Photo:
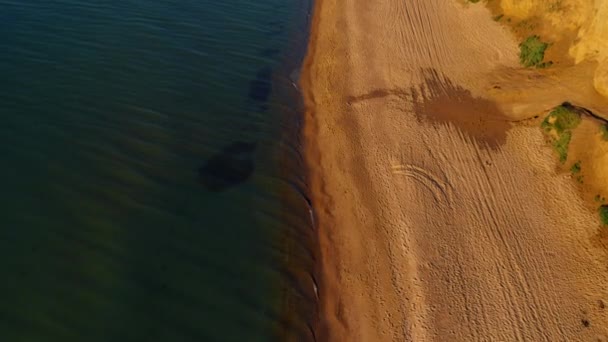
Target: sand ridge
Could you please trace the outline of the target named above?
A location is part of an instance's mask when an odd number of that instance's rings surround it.
[[[517,69],[517,44],[510,33],[491,19],[488,10],[481,6],[464,7],[453,0],[353,0],[335,1],[321,0],[316,3],[311,43],[303,73],[302,83],[308,110],[304,129],[319,242],[318,268],[319,319],[314,328],[318,341],[595,341],[608,338],[608,314],[603,303],[608,303],[607,257],[590,242],[597,227],[597,218],[585,208],[572,182],[555,172],[553,155],[544,145],[541,131],[536,127],[512,127],[504,122],[520,113],[497,95],[492,72]]]

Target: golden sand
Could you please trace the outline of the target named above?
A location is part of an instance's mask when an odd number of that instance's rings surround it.
[[[466,6],[451,0],[317,0],[313,28],[302,81],[308,111],[305,124],[306,150],[319,235],[318,275],[319,318],[314,327],[318,341],[596,341],[608,338],[608,262],[605,252],[592,242],[598,230],[598,217],[585,206],[570,178],[556,171],[555,158],[538,127],[511,123],[535,116],[564,101],[564,95],[576,97],[569,100],[601,112],[607,103],[593,88],[592,78],[573,85],[562,85],[556,75],[570,70],[529,71],[519,68],[517,40],[508,28],[493,20],[490,11],[481,4]],[[580,70],[593,74],[592,62],[580,64]]]

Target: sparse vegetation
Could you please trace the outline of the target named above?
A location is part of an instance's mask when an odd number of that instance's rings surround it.
[[[583,182],[583,175],[580,174],[581,170],[581,161],[578,161],[572,165],[570,169],[571,172],[573,176],[576,176],[577,183],[578,182],[582,184]]]
[[[580,113],[575,112],[569,105],[565,104],[554,109],[545,119],[541,124],[542,129],[551,136],[554,149],[558,154],[560,162],[563,163],[567,160],[568,152],[568,147],[572,137],[572,133],[571,131],[579,125],[582,119]],[[580,172],[580,163],[578,166]]]
[[[499,14],[501,15],[498,15],[494,17],[493,18],[494,21],[500,21],[504,16],[504,14]]]
[[[549,63],[543,63],[545,52],[549,45],[549,44],[541,41],[539,36],[533,35],[525,39],[520,45],[520,62],[523,66],[528,67],[539,67],[543,68],[549,66]]]
[[[528,19],[521,21],[516,25],[517,28],[529,31],[534,30],[538,24],[538,23],[532,20]]]
[[[563,163],[567,160],[568,152],[568,147],[571,140],[572,135],[570,131],[566,132],[565,132],[559,136],[559,138],[555,140],[553,146],[556,151],[558,154],[560,162]]]
[[[608,226],[608,205],[602,205],[601,207],[600,205],[599,211],[600,219],[602,223],[604,226]]]
[[[559,135],[566,131],[576,128],[582,120],[581,115],[573,110],[569,105],[565,104],[555,108],[545,119],[542,124],[543,128],[550,130],[554,130]]]
[[[581,161],[577,161],[575,164],[573,164],[570,170],[572,174],[577,174],[581,172]]]
[[[606,141],[608,141],[608,124],[605,124],[601,125],[600,129],[602,136],[602,138]]]

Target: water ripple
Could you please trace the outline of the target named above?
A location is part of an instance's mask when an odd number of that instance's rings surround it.
[[[228,1],[192,0],[143,2],[139,0],[111,1],[54,0],[0,1],[0,71],[4,81],[0,89],[0,110],[4,118],[0,133],[0,144],[3,148],[3,228],[0,232],[1,269],[0,334],[4,340],[85,341],[264,341],[285,335],[308,336],[307,323],[314,300],[307,271],[314,261],[310,246],[314,245],[298,138],[299,99],[290,77],[303,55],[308,6],[298,0]],[[250,177],[219,192],[209,192],[198,182],[197,169],[228,146],[239,141],[257,143],[250,157],[256,168]],[[286,304],[294,317],[284,316]]]

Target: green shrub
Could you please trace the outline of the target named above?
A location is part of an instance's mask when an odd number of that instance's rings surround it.
[[[560,162],[563,163],[567,160],[568,152],[568,147],[571,140],[572,134],[570,131],[566,131],[568,132],[563,132],[559,137],[559,138],[554,141],[553,146],[554,148],[558,154]]]
[[[561,134],[562,132],[576,128],[580,124],[582,120],[581,115],[570,108],[566,106],[562,105],[555,108],[549,115],[545,120],[551,127],[551,128],[555,129],[557,134]],[[553,121],[552,124],[548,122]]]
[[[581,172],[581,161],[578,161],[574,164],[573,164],[570,170],[572,174],[576,174]]]
[[[544,57],[545,52],[549,45],[549,44],[541,41],[539,36],[533,35],[525,39],[520,45],[520,62],[523,66],[528,67],[538,66],[545,67],[549,64],[542,64]]]
[[[603,225],[608,225],[608,205],[602,205],[601,207],[600,205],[599,211],[600,219]]]
[[[547,133],[554,133],[556,134],[551,134],[554,148],[559,156],[560,162],[564,163],[567,159],[568,151],[568,147],[572,137],[572,130],[576,128],[581,123],[582,119],[580,114],[574,110],[568,104],[564,104],[555,108],[543,121],[541,124],[541,128]],[[571,170],[574,174],[575,165],[580,172],[580,162],[575,164]]]
[[[608,141],[608,122],[607,124],[603,124],[600,128],[602,134],[602,138],[607,141]]]

